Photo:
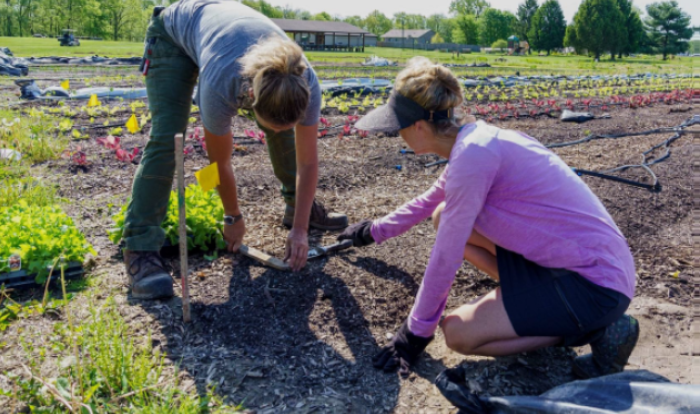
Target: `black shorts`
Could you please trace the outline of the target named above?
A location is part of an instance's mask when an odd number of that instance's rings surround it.
[[[503,300],[506,311],[516,333],[522,337],[543,336],[564,338],[560,346],[581,346],[589,343],[601,335],[604,329],[623,315],[630,303],[630,299],[622,293],[594,284],[575,272],[563,269],[552,269],[543,267],[526,259],[521,255],[496,246],[498,269]]]

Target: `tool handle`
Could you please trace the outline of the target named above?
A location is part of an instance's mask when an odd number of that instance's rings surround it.
[[[243,245],[239,249],[240,253],[265,265],[281,271],[286,271],[290,270],[290,265],[281,260],[257,249]]]
[[[352,246],[353,244],[352,240],[344,240],[341,242],[339,242],[326,247],[324,247],[326,253],[329,253],[337,251],[344,250]]]

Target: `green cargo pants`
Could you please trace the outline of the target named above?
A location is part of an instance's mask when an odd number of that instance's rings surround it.
[[[143,158],[134,178],[131,197],[126,213],[124,234],[126,249],[136,251],[159,251],[165,240],[165,233],[160,227],[166,215],[175,169],[175,157],[174,136],[186,129],[191,108],[193,91],[198,77],[198,67],[172,40],[165,30],[162,16],[153,16],[147,30],[144,59],[148,59],[146,85],[152,119],[150,139],[144,150]],[[282,184],[282,194],[287,204],[294,207],[296,183],[296,155],[294,129],[276,133],[261,127],[266,134],[268,151],[275,174]]]

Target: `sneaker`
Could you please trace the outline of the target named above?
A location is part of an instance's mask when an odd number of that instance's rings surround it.
[[[574,358],[573,367],[574,374],[583,379],[593,378],[606,375],[622,372],[636,344],[639,337],[639,322],[634,318],[628,315],[624,315],[611,325],[606,328],[604,333],[601,338],[591,343],[592,353]]]
[[[311,215],[309,225],[310,227],[322,230],[340,230],[346,228],[348,225],[348,220],[347,215],[335,213],[329,213],[323,205],[319,201],[314,200],[311,211]],[[287,205],[284,216],[283,221],[284,226],[291,229],[294,221],[295,208]]]
[[[144,299],[149,300],[163,298],[169,298],[174,295],[173,284],[173,280],[170,274],[166,269],[164,262],[159,253],[155,252],[141,252],[124,250],[124,258],[126,270],[132,292],[132,296],[137,299]]]

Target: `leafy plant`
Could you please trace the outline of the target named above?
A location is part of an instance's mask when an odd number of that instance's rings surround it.
[[[125,162],[132,162],[137,155],[139,154],[139,150],[138,148],[134,148],[130,151],[125,150],[120,148],[115,151],[116,158],[120,161]]]
[[[223,227],[222,223],[224,212],[222,203],[218,193],[213,191],[205,192],[197,185],[187,186],[185,194],[186,220],[188,239],[188,250],[198,249],[208,251],[214,249],[222,249],[226,245],[222,236]],[[167,239],[174,245],[179,242],[178,227],[178,215],[177,194],[173,191],[170,196],[167,214],[165,219],[161,226],[165,231]],[[128,202],[113,217],[115,228],[109,232],[109,239],[117,245],[123,238],[126,211]]]
[[[114,128],[109,131],[109,135],[114,136],[119,136],[123,135],[123,128],[119,127],[115,127],[117,128]]]
[[[121,138],[110,135],[106,136],[108,137],[98,138],[97,137],[96,142],[100,145],[105,147],[106,148],[115,150],[120,148],[120,139]]]
[[[195,127],[193,132],[190,136],[189,138],[195,140],[201,147],[206,153],[207,150],[206,141],[203,130],[201,127]],[[240,114],[240,110],[239,108],[239,112]]]
[[[87,154],[82,150],[79,145],[75,150],[71,150],[67,149],[63,151],[62,156],[65,159],[69,159],[72,165],[79,166],[85,166],[89,164],[89,162],[87,159]]]
[[[104,147],[115,151],[115,155],[118,160],[124,162],[132,162],[139,153],[139,148],[134,148],[131,150],[126,150],[121,148],[120,139],[121,138],[110,135],[106,137],[97,139],[96,142],[100,145]]]
[[[66,132],[70,131],[73,127],[73,122],[69,119],[64,119],[59,122],[58,129],[61,132]]]
[[[72,219],[63,212],[59,206],[53,205],[42,206],[31,205],[25,200],[19,200],[15,205],[0,209],[0,258],[6,258],[17,253],[21,258],[23,267],[30,273],[37,273],[37,282],[42,283],[49,274],[49,268],[57,257],[62,257],[67,261],[83,262],[87,253],[97,254],[74,223]],[[0,273],[10,271],[6,262],[0,262]]]
[[[266,145],[265,137],[265,133],[262,131],[256,131],[245,129],[244,134],[248,137],[256,140],[265,145]]]
[[[88,134],[85,134],[81,133],[78,129],[74,129],[71,131],[71,135],[72,139],[77,140],[89,139],[90,138]]]

